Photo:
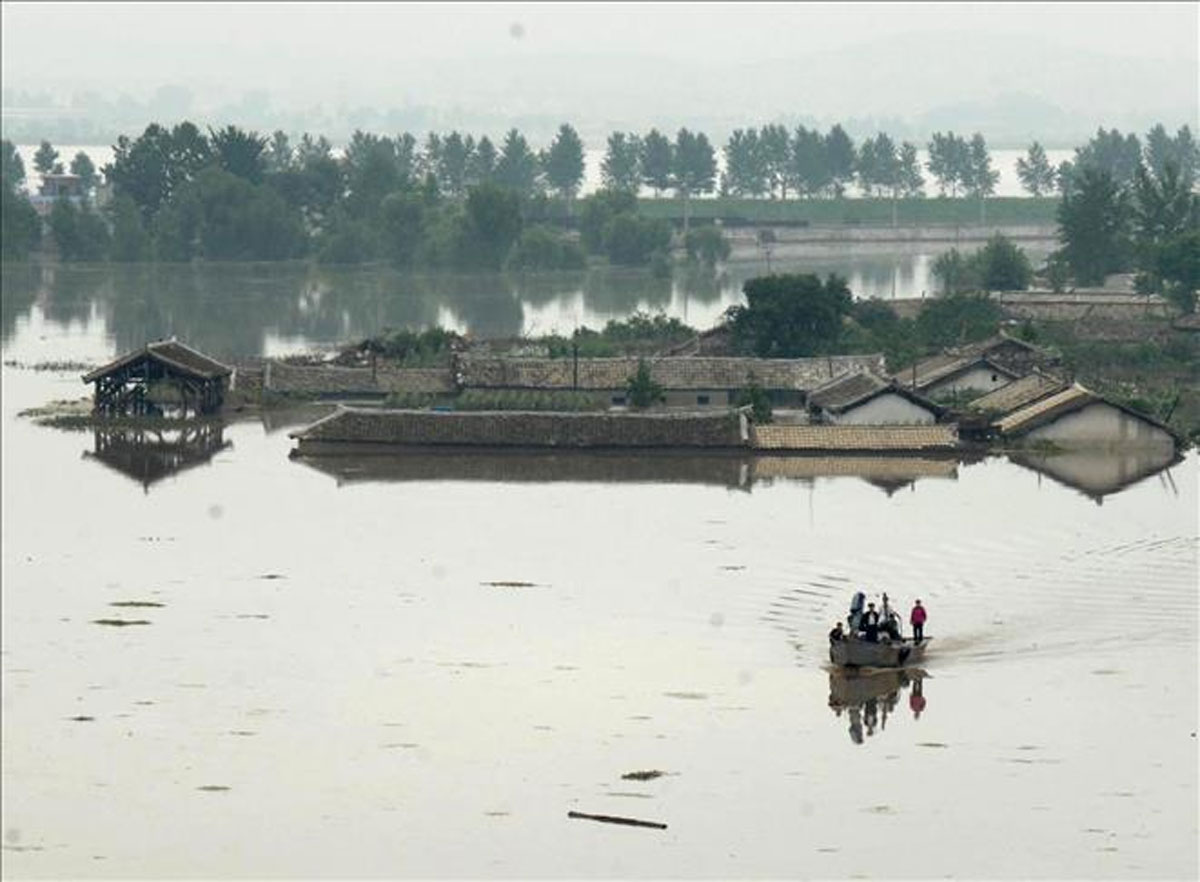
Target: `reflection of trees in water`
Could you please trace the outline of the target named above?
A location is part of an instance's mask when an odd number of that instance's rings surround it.
[[[674,295],[676,300],[688,299],[697,303],[706,305],[720,300],[730,286],[730,279],[726,271],[718,271],[702,265],[688,265],[674,279]],[[737,292],[741,290],[739,285]]]
[[[609,268],[588,273],[584,291],[584,302],[590,312],[625,317],[640,308],[652,312],[666,309],[671,304],[672,282],[670,278],[656,278],[648,270]]]
[[[4,344],[8,344],[13,335],[18,318],[28,313],[36,299],[41,275],[39,268],[34,263],[5,263],[0,266],[0,326],[2,330]]]

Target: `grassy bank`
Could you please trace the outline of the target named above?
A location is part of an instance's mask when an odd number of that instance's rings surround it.
[[[691,199],[689,211],[691,219],[703,222],[720,218],[725,225],[742,224],[888,226],[892,224],[893,203],[891,199],[793,200],[786,201],[738,198]],[[980,205],[976,199],[935,198],[901,199],[896,204],[896,224],[904,226],[947,225],[975,225],[980,223]],[[1054,225],[1059,199],[1053,198],[996,197],[986,200],[984,221],[988,224],[1011,225]],[[648,217],[682,222],[684,202],[676,198],[644,198],[639,200],[639,211]]]

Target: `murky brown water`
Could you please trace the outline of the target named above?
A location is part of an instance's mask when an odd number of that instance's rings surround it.
[[[82,393],[78,375],[3,368],[3,864],[6,878],[712,877],[1194,878],[1197,873],[1197,454],[1125,486],[1074,488],[1045,464],[863,461],[847,475],[837,463],[691,458],[619,468],[605,458],[291,462],[285,425],[244,422],[225,428],[219,448],[177,473],[129,475],[98,456],[94,435],[41,429],[14,415],[22,408]],[[857,587],[928,605],[934,642],[922,677],[842,681],[825,669],[825,634]],[[95,338],[61,325],[44,344],[63,357],[92,358]],[[602,824],[567,812],[624,817],[668,825],[663,829]],[[39,341],[24,335],[9,348],[26,360]]]

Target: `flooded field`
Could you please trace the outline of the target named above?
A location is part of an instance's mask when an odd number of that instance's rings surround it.
[[[17,412],[85,392],[77,371],[38,371],[3,367],[3,861],[5,878],[769,877],[1193,879],[1197,873],[1197,453],[1167,464],[1097,462],[675,458],[624,462],[603,456],[290,460],[288,429],[313,413],[238,422],[188,440],[189,457],[123,455],[125,439],[39,428]],[[825,635],[856,589],[928,606],[931,649],[921,672],[846,680],[827,670]],[[32,303],[10,314],[6,288],[4,361],[105,360],[140,329],[127,311],[119,327],[89,316],[58,321]],[[655,826],[602,823],[594,815],[639,820]]]

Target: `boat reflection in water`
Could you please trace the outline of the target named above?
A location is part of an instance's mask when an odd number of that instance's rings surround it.
[[[158,427],[150,424],[144,425],[96,428],[94,432],[94,450],[83,452],[83,458],[96,460],[138,482],[147,494],[152,484],[190,467],[208,463],[216,453],[232,446],[232,442],[223,438],[225,426],[217,421],[193,421],[183,425],[174,424]]]
[[[918,720],[925,709],[924,681],[928,675],[922,670],[913,668],[894,670],[854,670],[838,669],[829,671],[830,691],[828,704],[838,718],[847,716],[849,736],[854,743],[863,744],[866,737],[871,737],[885,730],[889,717],[894,716],[906,691],[908,708],[914,720]]]

